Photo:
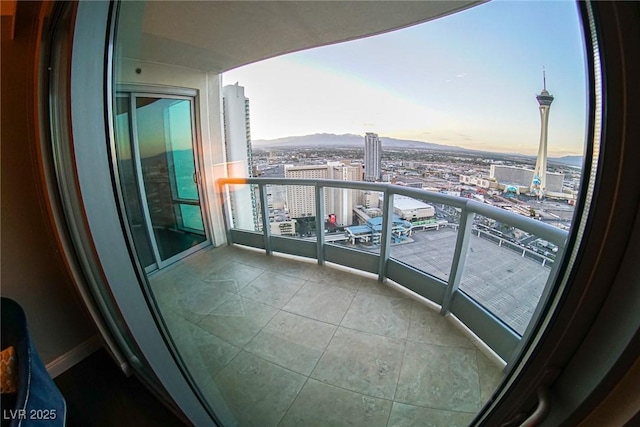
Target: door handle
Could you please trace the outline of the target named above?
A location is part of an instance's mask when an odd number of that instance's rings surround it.
[[[549,413],[551,404],[550,397],[548,389],[544,386],[540,386],[537,390],[538,403],[537,407],[533,413],[519,426],[522,427],[533,427],[538,426],[542,423]]]

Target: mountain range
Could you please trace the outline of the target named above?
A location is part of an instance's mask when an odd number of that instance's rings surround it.
[[[265,147],[276,148],[299,147],[319,147],[362,148],[364,144],[362,135],[348,134],[339,135],[326,133],[309,135],[285,137],[271,140],[256,140],[252,141],[252,145],[257,148]],[[424,149],[446,151],[471,151],[461,147],[451,146],[420,141],[399,139],[384,137],[380,138],[383,148],[397,148]]]
[[[252,141],[252,145],[257,148],[364,148],[363,135],[347,134],[338,135],[326,133],[308,135],[284,137],[270,140],[256,140]],[[382,148],[397,149],[418,149],[447,152],[457,152],[469,154],[486,154],[486,152],[476,150],[472,150],[457,146],[453,146],[412,140],[408,140],[385,137],[380,137]],[[556,158],[550,157],[549,161],[567,165],[580,167],[582,164],[582,156],[565,156]],[[533,156],[521,156],[529,159],[536,158]],[[499,154],[508,155],[504,153]]]

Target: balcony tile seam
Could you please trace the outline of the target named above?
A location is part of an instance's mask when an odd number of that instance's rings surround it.
[[[446,407],[432,406],[397,400],[397,393],[398,387],[400,383],[400,373],[404,365],[405,356],[406,350],[406,345],[405,345],[399,374],[394,393],[394,397],[392,399],[376,396],[359,391],[343,387],[320,379],[313,376],[315,369],[308,375],[300,374],[307,377],[305,385],[309,378],[317,381],[342,390],[347,391],[365,396],[376,399],[385,400],[393,403],[395,402],[418,407],[448,411],[453,412],[457,412],[471,414],[475,415],[478,412],[466,411],[460,411],[451,409]],[[479,372],[478,357],[478,350],[472,349],[466,349],[469,350],[473,350],[475,355],[476,371]],[[478,373],[478,396],[481,396],[480,392],[481,384],[480,376]],[[479,397],[478,405],[479,409],[487,403],[485,402],[481,402]],[[278,366],[282,367],[282,366],[270,361],[264,359],[260,357],[261,359]],[[317,365],[324,355],[324,351],[323,354],[318,360]],[[291,370],[284,368],[291,372],[296,372]],[[327,349],[329,346],[327,344]]]
[[[398,385],[396,389],[396,394],[393,401],[403,404],[419,407],[453,412],[458,412],[463,413],[472,414],[476,415],[482,408],[486,403],[481,401],[481,393],[480,378],[478,362],[477,358],[477,354],[478,350],[472,349],[464,349],[467,350],[474,350],[474,359],[476,371],[478,379],[478,398],[475,404],[478,410],[474,411],[459,411],[449,408],[451,407],[437,406],[430,406],[426,404],[423,404],[412,401],[398,399],[397,392],[398,388],[400,385],[400,381],[398,381]],[[430,344],[419,343],[419,344],[432,346]],[[403,365],[404,367],[405,356],[403,358]],[[405,349],[405,355],[406,357],[406,347]],[[402,371],[399,375],[402,376]]]
[[[367,331],[363,331],[355,328],[342,325],[332,325],[338,327],[338,329],[341,328],[362,334],[369,335],[376,337],[386,338],[398,341],[404,341],[402,342],[408,341],[407,338],[400,338],[387,335],[382,335]]]
[[[266,271],[278,274],[292,278],[297,279],[304,280],[305,283],[305,285],[308,280],[309,282],[309,278],[304,278],[299,276],[294,273],[285,272],[277,270],[273,270],[270,269],[266,270]]]
[[[335,284],[335,282],[332,282],[332,284],[329,284],[317,281],[311,278],[307,281],[316,284],[335,287],[338,288],[353,291],[356,293],[360,290],[361,285],[354,285],[354,287],[343,286],[339,284]]]
[[[278,423],[278,426],[281,425],[282,421],[286,418],[292,406],[293,406],[311,377],[311,376],[324,356],[327,349],[330,345],[334,338],[336,333],[340,327],[339,325],[335,325],[329,324],[336,327],[330,339],[329,339],[320,356],[317,360],[310,372],[306,377],[307,377],[303,385],[296,396],[291,403]],[[352,299],[352,303],[355,297],[355,293]],[[280,310],[287,312],[286,310]],[[326,322],[322,323],[330,324]],[[315,318],[311,320],[316,320]],[[306,317],[307,316],[301,316]],[[346,315],[346,310],[345,313]]]
[[[480,351],[472,340],[467,337],[466,337],[473,346],[474,347],[467,347],[456,345],[438,344],[434,343],[430,343],[406,338],[407,339],[402,339],[409,343],[413,343],[426,345],[443,348],[454,349],[458,349],[471,350]]]
[[[263,270],[261,274],[241,288],[238,287],[237,292],[232,292],[242,298],[246,298],[258,303],[266,305],[280,311],[300,316],[312,320],[347,329],[382,337],[387,337],[387,335],[378,334],[366,331],[363,331],[345,326],[342,324],[345,317],[352,306],[357,294],[361,292],[373,295],[396,299],[408,298],[422,305],[428,309],[432,309],[427,304],[410,295],[405,296],[403,295],[397,297],[385,295],[373,292],[369,292],[363,289],[356,289],[349,306],[343,315],[340,323],[334,324],[326,322],[283,309],[279,307],[271,305],[254,298],[240,295],[240,291],[252,283],[265,273],[273,270]],[[434,345],[442,347],[459,348],[470,348],[461,346],[441,344],[425,343],[421,341],[414,340],[409,338],[408,332],[406,337],[395,337],[393,338],[413,342]],[[197,322],[188,319],[176,308],[168,308],[173,312],[178,315],[184,320],[193,324],[201,329],[206,330],[199,325],[204,319],[204,318]],[[305,285],[309,282],[318,283],[308,278],[293,296],[289,298],[283,307],[296,296]],[[265,327],[269,324],[275,315],[248,341],[250,342],[263,331]],[[473,345],[475,349],[480,350],[476,341],[460,331]],[[353,274],[359,277],[365,277],[367,276],[352,273],[349,271],[343,271],[347,274]],[[339,286],[325,284],[325,286],[330,286],[347,289]],[[210,314],[216,308],[212,308],[205,316]],[[217,336],[216,337],[229,344],[234,345]],[[198,276],[193,276],[200,280],[202,279]],[[449,321],[455,328],[454,322]],[[244,350],[248,343],[241,348]],[[412,305],[411,313],[413,313],[413,303]],[[337,271],[342,269],[333,269]],[[410,316],[409,322],[412,321]],[[409,329],[412,327],[409,324]]]
[[[279,427],[286,418],[292,406],[293,406],[304,389],[309,380],[310,376],[306,376],[305,380],[300,389],[289,405],[276,425]]]
[[[430,300],[414,291],[396,282],[389,278],[386,278],[385,281],[390,281],[393,285],[402,288],[398,292],[405,295],[415,303],[417,303],[426,308],[435,312],[439,314],[441,309],[441,305],[435,302]]]
[[[387,426],[391,415],[393,405],[395,402],[395,400],[374,396],[342,387],[308,376],[304,383],[302,387],[281,419],[277,425],[280,426],[282,422],[287,416],[290,409],[294,404],[300,394],[310,379],[319,383],[347,392],[356,394],[378,400],[382,400],[391,403],[391,409],[389,412],[389,417],[386,424]],[[451,411],[454,412],[461,412],[459,411]]]
[[[357,295],[357,291],[354,293],[348,308],[345,311],[339,323],[338,322],[338,326],[341,326],[347,314],[350,310],[353,305],[353,303],[355,300]]]
[[[383,400],[391,403],[395,402],[395,400],[372,395],[364,393],[332,384],[322,380],[309,376],[309,379],[316,381],[341,390],[349,392],[354,393],[374,399]],[[403,402],[398,402],[401,403]]]
[[[241,349],[237,354],[233,356],[233,358],[218,371],[206,384],[210,385],[212,382],[215,383],[217,389],[217,384],[216,380],[227,367],[245,350]],[[201,389],[205,389],[204,385],[199,387]],[[198,382],[195,380],[194,378],[194,382]]]
[[[344,273],[350,274],[356,276],[360,278],[366,278],[374,280],[377,280],[377,274],[365,271],[359,270],[355,268],[346,266],[336,263],[328,261],[324,261],[326,262],[319,268],[325,268],[325,267],[334,271],[338,271]]]
[[[255,357],[293,373],[304,376],[306,377],[305,381],[295,397],[292,401],[290,405],[285,412],[280,422],[282,421],[288,412],[292,405],[293,405],[307,383],[309,378],[313,378],[312,373],[324,354],[326,350],[329,346],[339,327],[344,327],[342,328],[353,330],[353,329],[342,326],[338,326],[335,331],[328,343],[325,347],[322,354],[318,359],[313,369],[309,375],[300,374],[299,372],[293,371],[287,367],[266,359],[258,355],[246,350],[247,345],[254,340],[256,336],[260,334],[280,311],[287,311],[280,309],[276,313],[252,338],[246,345],[242,347],[240,351],[230,360],[226,363],[222,369],[212,378],[206,383],[209,384],[217,378],[225,367],[232,363],[238,355],[244,351]],[[378,399],[386,400],[391,402],[392,404],[396,402],[395,399],[400,379],[400,374],[397,381],[393,399],[388,399],[382,398],[378,396],[372,396],[368,394],[359,391],[347,389],[333,384],[325,383],[329,385],[333,387],[373,398]],[[444,408],[435,407],[431,407],[423,405],[418,405],[414,403],[410,403],[398,401],[397,402],[400,403],[411,405],[418,407],[422,407],[432,409],[445,410],[455,412],[468,413],[473,414],[473,412],[458,411],[454,411],[450,409]],[[410,340],[403,338],[397,338],[395,339],[404,341],[404,351],[402,357],[402,361],[400,367],[400,371],[404,364],[406,348],[406,342]],[[378,336],[386,337],[387,336],[366,332],[354,330],[360,333],[367,335]],[[476,360],[476,366],[479,370],[478,363],[477,359],[478,357],[477,350],[475,350]],[[184,317],[178,313],[177,314],[186,321],[193,324],[193,322],[188,319],[184,319]],[[221,339],[223,338],[217,337],[226,343],[228,341]],[[480,388],[480,378],[477,386]],[[315,381],[325,382],[314,378]],[[483,402],[479,402],[479,405],[485,404]],[[411,310],[414,310],[413,303]],[[351,302],[355,299],[355,294]],[[197,324],[194,325],[201,329]],[[345,316],[348,310],[348,308],[345,312]],[[319,321],[316,319],[310,319],[312,320]],[[439,346],[442,347],[449,347],[447,346]],[[300,317],[306,317],[305,315]],[[432,345],[438,345],[434,344],[429,344]],[[203,329],[206,333],[207,331]],[[391,414],[390,411],[389,418]],[[325,322],[321,322],[324,323],[329,323]],[[234,344],[228,343],[232,345]]]
[[[478,393],[480,404],[480,408],[478,409],[480,409],[487,403],[482,401],[482,383],[480,371],[480,360],[479,362],[480,354],[479,356],[480,351],[476,349],[475,352],[476,359],[476,363],[478,375]]]
[[[216,309],[214,308],[206,315],[196,323],[194,323],[195,326],[203,330],[207,333],[216,337],[224,342],[241,349],[241,351],[245,351],[245,347],[259,334],[260,334],[265,327],[270,323],[280,310],[279,309],[275,309],[276,311],[274,315],[270,317],[262,327],[249,339],[247,343],[240,347],[239,345],[231,343],[223,338],[208,330],[200,325],[202,323],[206,320],[206,316],[211,315],[209,314]],[[272,306],[253,300],[253,299],[238,295],[239,298],[245,298],[250,300],[267,306],[273,308]],[[193,323],[189,319],[184,319],[187,321]]]
[[[407,288],[399,289],[395,287],[396,285],[385,283],[387,282],[377,282],[377,281],[373,284],[367,284],[358,289],[358,293],[365,293],[369,295],[373,295],[382,296],[393,299],[407,300],[408,299],[412,301],[414,300],[413,296],[403,291],[414,292]],[[385,290],[382,293],[378,292],[377,289]],[[401,284],[396,286],[402,286]]]
[[[245,296],[238,294],[237,294],[239,297],[248,299],[254,302],[268,306],[279,311],[284,311],[283,309],[277,306],[267,303],[256,298],[251,296]],[[292,296],[287,302],[291,300]],[[295,313],[290,313],[293,314],[297,314]]]
[[[406,353],[408,338],[408,332],[407,335],[407,339],[403,339],[404,344],[403,347],[403,352],[401,361],[398,373],[398,377],[396,383],[393,398],[393,402],[397,401],[396,400],[399,384],[400,386],[400,379],[404,365]],[[414,306],[412,303],[411,307],[410,320],[411,318],[411,313],[413,312]],[[392,410],[391,412],[390,410],[389,418],[387,422],[388,425],[391,415]]]
[[[497,367],[503,370],[506,366],[506,362],[465,324],[453,314],[451,313],[444,317],[446,317],[450,324],[473,343],[475,348]]]
[[[317,367],[320,361],[324,356],[328,347],[329,347],[335,336],[335,335],[340,327],[339,325],[331,325],[336,327],[331,337],[328,341],[322,352],[322,353],[316,362],[313,368],[308,375],[308,378],[311,378],[311,376]]]
[[[468,337],[463,331],[456,331],[467,339],[474,347],[468,347],[457,345],[440,344],[428,343],[412,339],[408,337],[394,337],[373,332],[356,329],[342,324],[336,324],[313,318],[302,314],[287,310],[283,308],[280,309],[248,297],[243,297],[276,309],[278,312],[282,312],[296,316],[309,320],[322,323],[326,325],[342,328],[364,334],[378,337],[389,338],[396,340],[430,345],[447,348],[456,348],[477,350],[480,351],[472,337]],[[203,321],[201,320],[195,323],[181,315],[180,312],[173,312],[177,314],[184,320],[193,324],[208,333],[212,333],[198,325]],[[252,337],[248,344],[242,347],[243,350],[259,333],[263,331],[278,313],[275,314],[260,330],[257,334]],[[230,343],[216,335],[216,337],[228,343],[237,347],[237,345]],[[344,320],[344,317],[349,310],[348,308],[342,320]],[[451,326],[455,327],[450,320]]]
[[[298,397],[307,382],[309,377],[305,375],[291,370],[287,368],[265,359],[255,354],[248,351],[243,348],[209,381],[207,383],[207,387],[212,385],[218,390],[218,382],[217,380],[227,366],[228,366],[243,352],[244,352],[251,356],[261,360],[266,363],[276,366],[285,370],[295,375],[305,377],[305,380],[288,407],[287,408],[282,417],[278,422],[277,425],[281,425],[280,424],[286,415],[288,411]],[[203,389],[206,387],[203,385],[198,388]]]
[[[478,410],[474,411],[458,411],[454,409],[449,408],[440,406],[430,406],[413,402],[409,402],[405,400],[395,400],[392,402],[402,403],[400,404],[406,405],[415,406],[419,408],[434,409],[440,411],[455,412],[465,414],[470,414],[477,415],[480,411],[486,404],[480,401],[480,397],[478,395],[478,401],[476,402]]]
[[[340,325],[339,324],[335,324],[322,320],[321,320],[307,316],[304,315],[297,312],[285,310],[286,309],[281,309],[279,310],[285,313],[302,317],[306,319],[315,321],[323,323],[332,326],[336,327],[340,327]]]
[[[267,303],[256,298],[249,296],[244,296],[240,294],[240,291],[246,288],[252,284],[255,281],[266,273],[282,274],[271,270],[265,270],[259,275],[254,279],[241,288],[240,287],[236,293],[239,297],[246,298],[251,300],[268,306],[276,309],[279,311],[287,311],[282,309],[300,292],[300,290],[307,284],[308,280],[304,280],[302,285],[296,291],[282,306],[283,307],[278,307]],[[290,278],[294,278],[299,279],[298,277],[288,276],[286,277]],[[295,312],[290,314],[296,314]]]
[[[369,295],[385,296],[385,297],[397,299],[402,299],[406,300],[408,299],[412,300],[411,296],[404,294],[398,290],[395,289],[389,286],[385,286],[388,288],[386,289],[392,290],[398,293],[398,296],[392,296],[385,293],[381,293],[373,291],[367,289],[367,286],[363,286],[362,288],[356,290],[357,294],[363,293]]]
[[[411,403],[393,399],[393,403],[397,403],[416,407],[420,408],[431,409],[440,411],[444,411],[456,413],[466,414],[477,415],[484,405],[484,404],[480,405],[478,411],[464,411],[456,410],[448,408],[444,408],[435,406],[429,406],[422,404]]]
[[[237,356],[243,352],[247,353],[247,354],[269,364],[276,366],[296,375],[301,376],[308,378],[310,376],[293,370],[287,367],[267,359],[246,349],[242,348],[236,355],[233,359],[226,364],[225,367],[231,364],[232,360],[236,358]],[[214,380],[219,376],[223,369],[214,376]],[[306,384],[306,379],[305,382]]]
[[[342,317],[341,321],[336,325],[302,315],[298,313],[291,312],[278,307],[273,306],[262,301],[249,297],[241,296],[240,291],[255,281],[267,271],[275,272],[275,271],[266,269],[262,269],[262,273],[251,281],[241,288],[238,288],[236,292],[232,292],[243,298],[246,298],[259,303],[264,304],[277,310],[301,316],[302,317],[336,326],[344,327],[348,329],[356,330],[360,332],[364,332],[359,330],[346,327],[342,325],[344,318],[351,307],[358,293],[362,292],[371,295],[375,295],[390,298],[409,298],[419,303],[428,309],[432,309],[429,305],[422,301],[412,295],[402,294],[404,292],[398,291],[399,296],[391,296],[374,292],[370,292],[363,288],[356,289],[352,289],[356,292],[353,297],[351,301],[349,306]],[[349,271],[339,268],[335,268],[330,265],[329,264],[328,268],[339,271],[356,276],[360,278],[367,278],[367,275],[363,274],[358,274],[357,270],[354,272]],[[310,278],[305,280],[302,286],[296,292],[287,302],[287,303],[293,298],[297,295],[304,286],[308,284],[308,282],[319,283],[319,282],[314,281]],[[195,323],[190,320],[185,318],[181,313],[174,308],[171,308],[171,310],[185,320],[197,325],[202,322],[197,322]],[[279,257],[277,258],[284,259],[289,259],[296,262],[304,262],[292,257]],[[442,344],[433,344],[438,345],[445,347],[453,347],[466,348],[468,347],[450,346]],[[407,338],[395,338],[398,339],[405,339],[412,342],[421,342],[410,339],[407,334]],[[260,251],[256,251],[256,254],[266,257],[266,255]],[[333,285],[323,284],[326,286],[332,286],[345,289],[351,289]],[[477,349],[477,346],[474,340],[468,337],[472,343]],[[372,335],[383,336],[387,335],[383,335],[372,333]],[[193,276],[200,280],[202,280],[200,276]],[[235,256],[233,258],[235,263],[235,258],[243,259]],[[215,250],[218,248],[213,248],[210,250]],[[313,264],[309,262],[310,265],[313,266]],[[260,333],[264,327],[258,332]],[[468,335],[463,333],[464,336]],[[239,250],[245,250],[244,248]],[[369,331],[364,333],[370,333]],[[325,267],[323,266],[318,268]],[[255,268],[255,266],[251,266]],[[254,336],[252,339],[256,337]],[[413,305],[412,308],[413,311]]]

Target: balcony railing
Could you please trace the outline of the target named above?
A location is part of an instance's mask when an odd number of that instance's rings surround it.
[[[217,181],[225,198],[225,220],[228,242],[264,249],[267,254],[277,252],[317,259],[318,264],[330,262],[377,274],[379,281],[390,280],[441,306],[441,315],[452,313],[507,362],[511,361],[520,341],[528,335],[556,279],[559,262],[564,252],[568,233],[545,223],[470,199],[389,184],[351,181],[274,178],[253,178],[243,179],[228,178]],[[379,192],[383,194],[382,222],[376,245],[367,247],[336,243],[325,237],[325,188]],[[268,186],[304,186],[315,189],[315,239],[272,235],[268,213]],[[394,233],[394,195],[402,195],[437,206],[454,213],[455,219],[438,224],[448,229],[449,242],[445,239],[408,244],[413,246],[397,245],[397,227]],[[235,192],[248,185],[257,186],[259,197],[261,230],[245,230],[234,227],[230,200]],[[485,226],[486,222],[499,223],[503,229],[518,230],[528,243],[539,238],[555,252],[534,250]],[[424,266],[413,265],[412,259],[422,256],[425,260]],[[439,252],[443,259],[436,264],[428,259]]]

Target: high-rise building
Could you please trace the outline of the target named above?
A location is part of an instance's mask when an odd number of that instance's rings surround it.
[[[526,191],[530,186],[535,177],[534,170],[515,166],[495,165],[491,165],[489,177],[501,184],[522,187],[521,191]],[[545,172],[545,191],[559,193],[563,192],[564,174],[560,173]]]
[[[541,129],[539,146],[536,163],[530,187],[530,193],[541,198],[547,190],[547,140],[549,113],[551,104],[555,98],[546,90],[546,77],[543,69],[543,89],[540,94],[536,96],[539,106],[541,122]]]
[[[289,185],[286,187],[287,195],[287,205],[290,218],[314,217],[316,215],[315,188],[312,186],[297,186]],[[310,179],[328,179],[328,168],[326,164],[324,165],[300,166],[285,166],[285,178]],[[327,205],[326,191],[325,193],[325,208]]]
[[[285,178],[312,179],[332,179],[350,181],[361,181],[361,165],[348,165],[338,162],[333,162],[323,165],[299,166],[286,166],[285,171]],[[360,203],[361,194],[360,190],[331,188],[325,188],[324,194],[326,215],[335,214],[336,224],[341,226],[353,224],[353,208]],[[315,188],[311,186],[287,186],[287,203],[290,218],[315,217],[316,211]]]
[[[224,131],[227,171],[229,176],[234,178],[253,177],[252,147],[251,143],[249,99],[244,96],[244,87],[237,84],[223,87],[223,101]],[[234,228],[257,230],[261,229],[259,206],[254,189],[249,185],[231,187],[230,209]],[[253,209],[246,209],[249,205]]]
[[[364,156],[365,160],[364,169],[365,169],[364,176],[365,181],[381,181],[382,171],[381,161],[382,153],[381,142],[377,134],[368,132],[365,136],[365,143]]]
[[[329,203],[327,206],[328,213],[334,213],[336,220],[336,224],[340,226],[347,226],[353,224],[353,210],[356,205],[362,204],[362,191],[353,189],[327,188]],[[329,177],[332,179],[347,181],[362,181],[362,168],[360,164],[352,164],[346,165],[342,163],[336,164],[329,164]]]

